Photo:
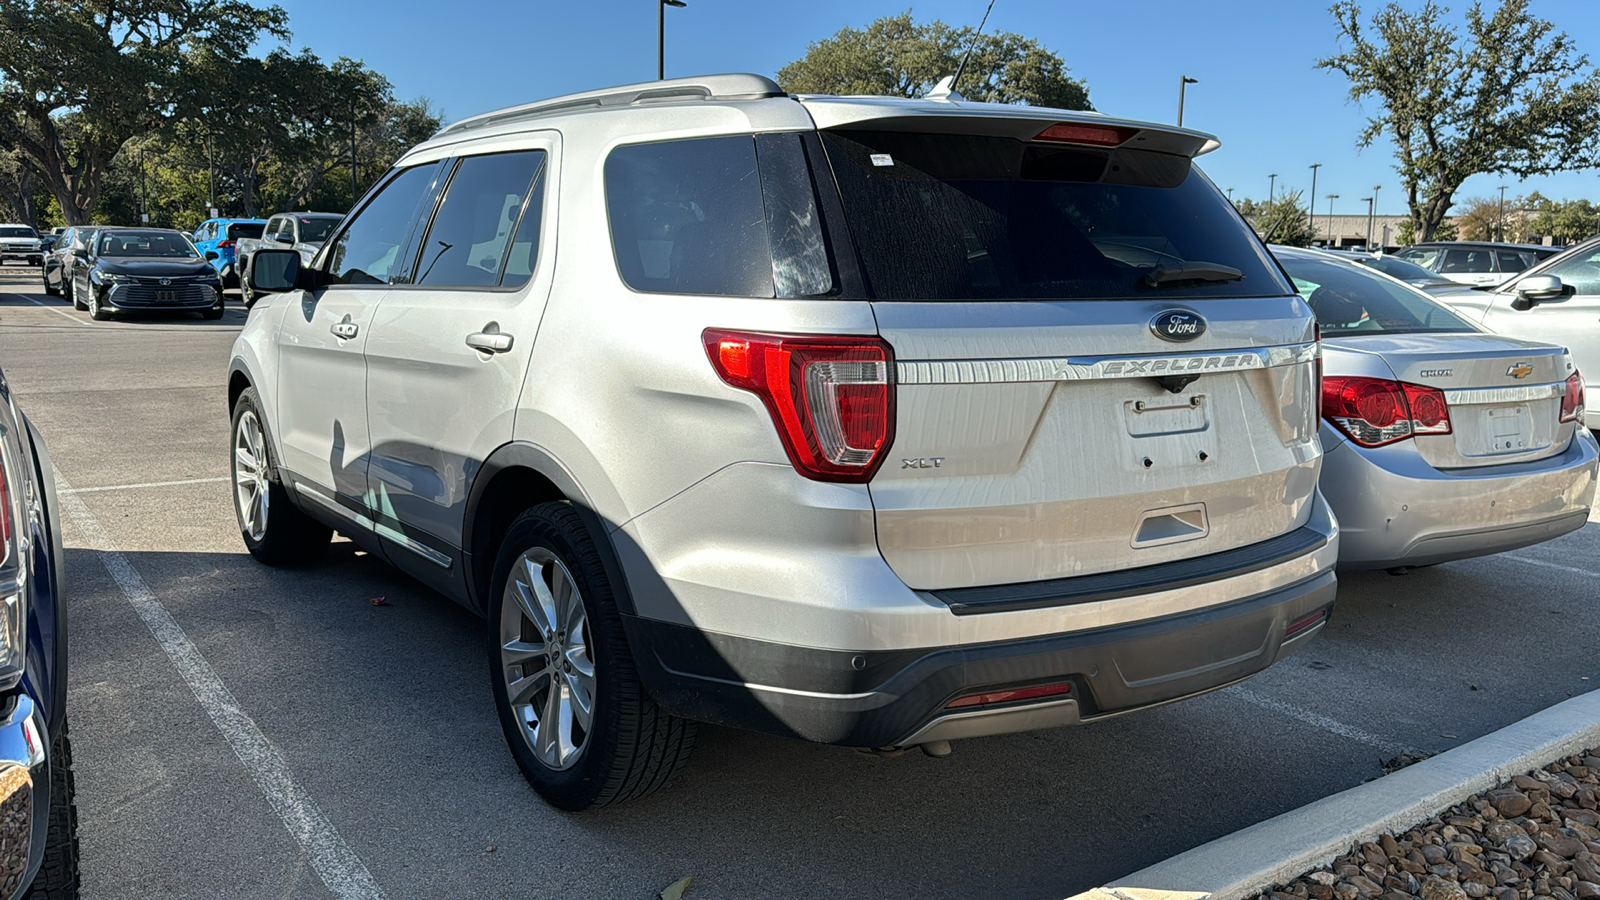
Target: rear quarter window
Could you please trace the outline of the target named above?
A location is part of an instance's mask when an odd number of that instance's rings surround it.
[[[1285,254],[1279,259],[1290,275],[1297,291],[1311,307],[1324,337],[1347,335],[1455,332],[1470,332],[1479,330],[1443,305],[1414,289],[1355,264]]]
[[[824,132],[823,143],[839,185],[847,219],[873,296],[884,299],[927,300],[1042,299],[1160,299],[1286,295],[1292,292],[1237,213],[1186,157],[1131,149],[1105,149],[1021,141],[1006,137],[919,133],[913,132]],[[1173,269],[1209,268],[1213,275],[1189,279],[1167,277]],[[1218,270],[1238,270],[1236,279],[1216,279]]]

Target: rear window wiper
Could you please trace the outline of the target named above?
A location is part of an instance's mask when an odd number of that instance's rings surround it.
[[[1241,270],[1221,264],[1201,261],[1187,261],[1176,265],[1159,265],[1139,279],[1139,286],[1151,289],[1186,283],[1209,284],[1226,283],[1243,279],[1244,275]]]

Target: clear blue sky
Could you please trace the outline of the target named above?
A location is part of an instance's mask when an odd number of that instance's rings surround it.
[[[1111,3],[1088,0],[997,0],[987,29],[1012,31],[1036,38],[1063,58],[1075,76],[1086,80],[1097,110],[1155,122],[1175,119],[1179,76],[1200,78],[1188,91],[1185,124],[1218,134],[1224,146],[1201,163],[1221,188],[1235,188],[1235,198],[1265,196],[1270,173],[1279,173],[1278,187],[1309,188],[1309,163],[1323,162],[1317,183],[1318,213],[1328,209],[1327,193],[1339,194],[1336,213],[1366,212],[1360,199],[1380,184],[1379,213],[1405,212],[1390,145],[1380,144],[1358,152],[1354,141],[1366,117],[1348,100],[1346,83],[1341,75],[1312,69],[1313,60],[1337,51],[1328,0],[1145,0]],[[655,77],[656,0],[487,0],[444,3],[408,0],[277,0],[289,12],[294,46],[308,46],[328,60],[344,55],[361,60],[390,79],[401,99],[427,96],[448,119],[540,98]],[[917,19],[976,25],[988,0],[690,0],[687,8],[667,10],[667,77],[741,70],[769,75],[839,29],[911,9]],[[1492,196],[1506,183],[1508,197],[1536,190],[1551,198],[1600,198],[1600,173],[1590,171],[1528,180],[1476,176],[1456,197]],[[1600,57],[1600,4],[1593,0],[1534,0],[1533,10],[1573,36],[1580,50]],[[1468,0],[1444,0],[1458,14]]]

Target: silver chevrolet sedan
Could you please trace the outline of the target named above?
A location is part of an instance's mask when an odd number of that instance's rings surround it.
[[[1583,422],[1584,383],[1567,349],[1560,346],[1489,334],[1405,283],[1330,254],[1276,246],[1273,251],[1315,313],[1321,330],[1324,373],[1321,437],[1326,453],[1320,484],[1343,529],[1338,565],[1345,569],[1403,569],[1505,551],[1548,540],[1584,526],[1595,495],[1599,449]]]

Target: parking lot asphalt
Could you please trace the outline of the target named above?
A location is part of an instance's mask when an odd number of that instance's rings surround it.
[[[99,323],[40,291],[36,269],[0,268],[0,367],[71,489],[66,528],[71,639],[71,695],[85,897],[322,897],[374,888],[387,897],[649,898],[684,875],[697,876],[686,897],[1062,897],[1381,774],[1381,762],[1403,751],[1437,753],[1600,685],[1600,522],[1540,547],[1409,573],[1344,575],[1334,620],[1309,648],[1247,683],[1201,698],[1084,727],[960,742],[945,760],[909,753],[894,759],[704,726],[693,761],[665,790],[642,802],[575,816],[545,806],[522,779],[503,743],[488,688],[483,621],[341,540],[319,566],[277,571],[254,563],[240,542],[229,497],[225,364],[245,313],[235,307],[219,323],[183,316]]]

